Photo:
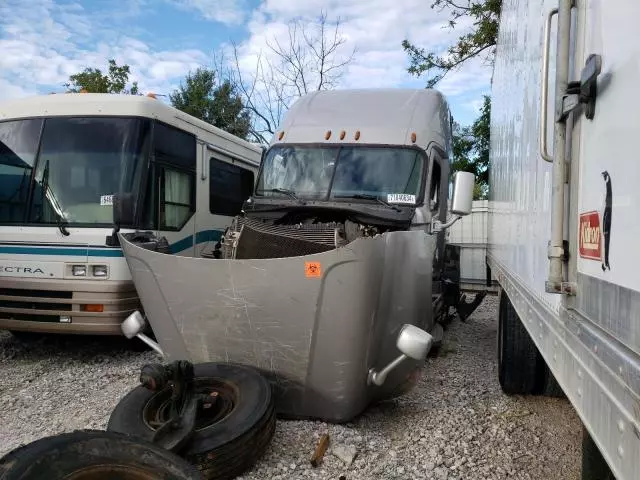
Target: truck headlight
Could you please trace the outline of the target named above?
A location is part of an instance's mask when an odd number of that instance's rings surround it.
[[[72,268],[72,275],[75,276],[86,276],[87,272],[87,268],[86,265],[73,265]]]
[[[92,268],[92,273],[94,277],[106,277],[108,272],[107,267],[106,265],[93,265]]]

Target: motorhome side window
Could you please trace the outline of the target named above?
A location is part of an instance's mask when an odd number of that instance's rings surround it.
[[[155,126],[154,135],[154,157],[157,171],[159,188],[159,207],[160,229],[166,229],[170,230],[181,229],[195,211],[195,182],[196,160],[196,138],[191,134],[158,122]]]
[[[228,216],[234,216],[240,213],[243,203],[251,194],[254,182],[254,173],[239,166],[230,164],[214,158],[210,158],[210,202],[209,207],[212,214]]]

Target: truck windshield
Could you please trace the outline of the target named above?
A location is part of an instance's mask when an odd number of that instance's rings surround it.
[[[10,121],[0,123],[0,223],[53,224],[61,222],[72,224],[112,224],[112,194],[124,191],[138,193],[150,136],[150,121],[141,119],[105,117],[51,117],[53,118]]]
[[[357,197],[363,198],[370,197],[393,201],[397,198],[403,198],[402,203],[415,203],[419,194],[425,161],[425,154],[418,149],[397,147],[371,147],[367,146],[329,147],[284,146],[272,148],[264,159],[262,171],[257,183],[256,194],[268,196],[283,196],[285,191],[298,197],[325,199]]]

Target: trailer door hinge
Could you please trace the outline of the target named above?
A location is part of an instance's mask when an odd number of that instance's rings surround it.
[[[582,104],[585,105],[584,109],[585,117],[590,120],[594,119],[597,94],[597,78],[601,72],[602,64],[601,55],[595,54],[591,54],[587,59],[584,67],[581,72],[581,77],[579,81],[572,81],[568,83],[566,92],[563,96],[562,103],[562,111],[559,116],[558,122],[564,121],[568,115]]]

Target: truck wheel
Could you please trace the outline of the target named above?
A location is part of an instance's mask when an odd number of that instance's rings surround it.
[[[146,442],[137,441],[121,434],[103,431],[86,430],[46,437],[13,450],[0,460],[0,479],[5,480],[49,480],[53,479],[88,480],[111,478],[126,480],[146,480],[151,478],[163,480],[194,480],[202,478],[196,468],[175,454]]]
[[[246,366],[223,363],[203,363],[194,365],[194,376],[195,388],[198,393],[217,393],[216,401],[211,408],[199,411],[196,421],[196,430],[189,442],[179,454],[197,466],[206,479],[232,479],[249,469],[262,455],[270,442],[275,430],[275,411],[271,387],[267,379],[254,369]],[[140,385],[131,391],[117,404],[110,417],[107,430],[125,433],[151,441],[156,429],[168,420],[170,393],[169,388],[156,393]]]
[[[537,370],[537,348],[531,339],[507,295],[502,291],[500,298],[498,336],[498,360],[499,382],[503,391],[507,394],[532,394],[536,386]]]
[[[538,379],[536,388],[534,393],[547,397],[564,398],[565,396],[564,392],[542,356],[538,353],[537,363],[538,365]]]
[[[583,425],[582,456],[582,465],[581,480],[616,480],[608,465],[602,455],[586,428]]]

